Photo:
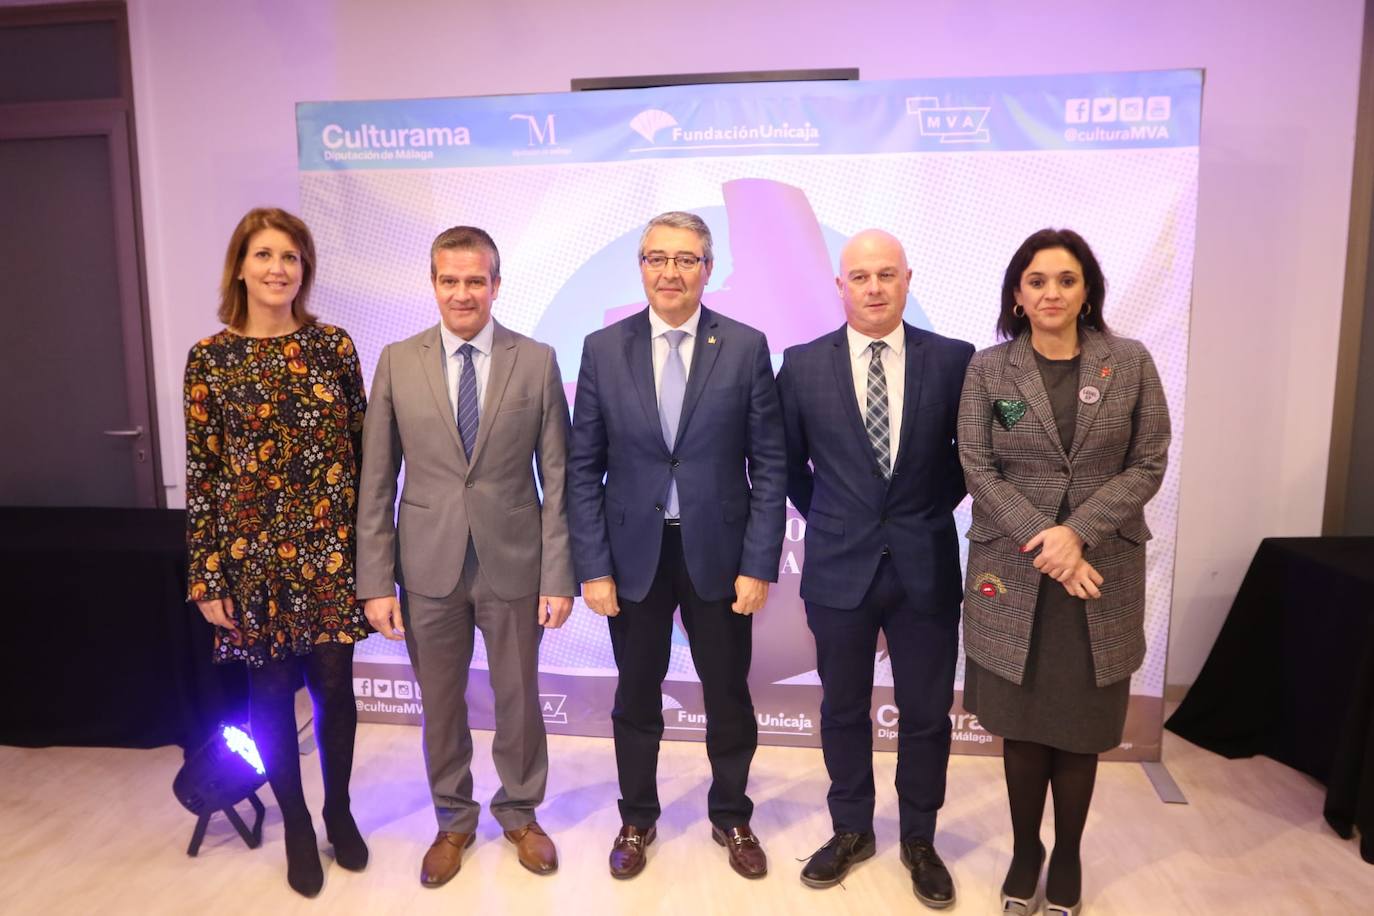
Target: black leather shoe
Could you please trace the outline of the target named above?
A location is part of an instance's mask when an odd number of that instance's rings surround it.
[[[875,852],[875,838],[873,833],[837,833],[811,856],[801,873],[801,882],[812,888],[827,888],[839,884],[852,866],[873,856]]]
[[[925,906],[935,909],[946,909],[955,903],[955,891],[951,875],[930,841],[923,839],[914,839],[901,842],[901,863],[911,871],[914,894]]]

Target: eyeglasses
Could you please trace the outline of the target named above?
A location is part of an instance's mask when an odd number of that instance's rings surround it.
[[[700,266],[704,259],[695,255],[687,254],[682,254],[675,256],[668,256],[658,254],[642,255],[640,259],[642,263],[652,270],[663,270],[669,261],[674,262],[678,270],[685,272],[694,271]]]

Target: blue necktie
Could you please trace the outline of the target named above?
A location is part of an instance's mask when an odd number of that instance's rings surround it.
[[[476,375],[473,360],[474,347],[469,343],[464,343],[457,352],[461,358],[461,363],[458,391],[457,423],[465,457],[470,461],[478,433],[479,415],[479,406]]]
[[[670,451],[674,448],[684,399],[686,384],[686,374],[679,347],[687,335],[686,331],[675,329],[663,333],[669,347],[669,352],[661,373],[659,391],[659,408],[662,430],[665,442]],[[676,481],[671,478],[665,506],[665,518],[679,518],[679,506]]]

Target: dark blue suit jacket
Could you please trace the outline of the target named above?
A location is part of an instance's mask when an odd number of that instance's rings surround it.
[[[884,549],[889,549],[910,600],[924,610],[957,615],[961,597],[958,545],[952,513],[966,492],[955,441],[958,406],[965,372],[974,346],[904,324],[906,376],[900,440],[890,482],[881,474],[859,412],[845,327],[787,351],[777,380],[783,410],[788,452],[788,496],[807,522],[801,595],[806,601],[841,609],[857,607],[872,581]]]
[[[575,571],[579,582],[613,574],[619,595],[629,601],[643,601],[656,574],[663,532],[664,507],[671,475],[676,475],[686,564],[694,589],[706,601],[732,597],[737,574],[776,582],[785,521],[786,468],[782,426],[767,341],[761,332],[702,307],[676,443],[671,449],[663,441],[654,381],[648,308],[586,337],[576,393],[567,475],[569,516]]]

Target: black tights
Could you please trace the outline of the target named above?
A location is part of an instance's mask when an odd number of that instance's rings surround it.
[[[1055,844],[1047,872],[1046,897],[1050,902],[1070,906],[1079,902],[1081,894],[1081,840],[1094,787],[1098,758],[1096,754],[1073,753],[1036,743],[1006,739],[1004,743],[1003,757],[1012,821],[1014,845],[1012,861],[1003,886],[1003,894],[1029,899],[1034,893],[1044,855],[1044,848],[1040,840],[1040,830],[1047,790],[1053,786]]]
[[[282,815],[288,858],[288,880],[294,888],[310,897],[318,891],[323,879],[311,816],[303,794],[295,712],[295,695],[302,667],[314,709],[314,729],[320,757],[324,788],[323,817],[340,866],[357,869],[366,865],[367,849],[351,815],[349,790],[357,716],[352,687],[353,645],[323,643],[302,659],[275,661],[250,671],[250,712],[253,735]]]

